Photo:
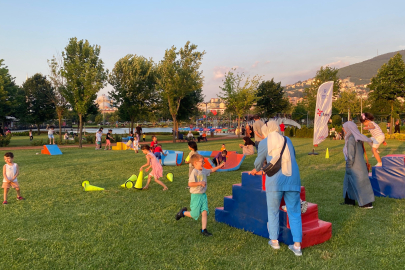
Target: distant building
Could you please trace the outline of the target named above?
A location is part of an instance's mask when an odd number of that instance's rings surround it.
[[[95,103],[98,104],[99,110],[103,113],[112,113],[118,110],[116,109],[118,108],[112,107],[112,105],[111,100],[104,94],[103,94],[96,99]]]
[[[199,103],[197,106],[200,111],[205,112],[211,112],[215,111],[219,114],[223,114],[226,109],[225,105],[221,99],[217,98],[211,98],[209,102],[207,104],[203,103]]]

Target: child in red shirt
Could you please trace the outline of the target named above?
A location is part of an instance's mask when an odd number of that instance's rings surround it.
[[[152,136],[152,141],[150,146],[152,153],[154,153],[154,149],[157,145],[158,144],[157,139],[157,137],[156,136]]]
[[[157,144],[156,147],[155,147],[153,152],[155,156],[160,162],[160,164],[162,164],[162,160],[161,155],[164,154],[162,155],[167,156],[163,151],[160,144]]]

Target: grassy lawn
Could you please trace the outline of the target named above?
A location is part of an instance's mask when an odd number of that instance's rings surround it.
[[[29,136],[13,136],[8,147],[23,146],[30,146],[32,145],[30,139],[29,141]],[[42,134],[38,136],[38,135],[34,134],[34,137],[33,142],[42,140],[45,144],[49,142],[48,135],[46,134]],[[157,135],[158,141],[172,141],[173,138],[172,135]],[[146,143],[150,143],[152,140],[152,135],[147,135],[146,138]],[[56,135],[55,138],[59,139],[59,135]],[[221,137],[221,135],[217,135],[214,137]],[[104,139],[105,137],[105,133],[103,137]],[[141,144],[142,142],[142,136],[141,138]],[[208,139],[208,141],[210,137],[209,135]]]
[[[210,213],[208,221],[208,230],[215,236],[207,238],[200,235],[201,220],[183,219],[176,221],[174,215],[182,206],[189,206],[190,196],[187,186],[188,166],[164,167],[164,174],[171,172],[176,176],[173,183],[164,180],[170,190],[163,192],[159,185],[153,182],[148,191],[126,190],[119,187],[133,174],[138,174],[139,167],[147,161],[142,153],[136,154],[132,151],[96,151],[91,148],[78,149],[66,148],[61,156],[36,155],[37,150],[14,150],[15,162],[19,164],[21,173],[19,180],[24,201],[16,201],[14,189],[9,192],[9,204],[1,207],[1,247],[2,269],[20,268],[25,269],[260,269],[350,269],[403,269],[405,262],[405,200],[377,198],[373,209],[368,210],[339,205],[342,200],[342,185],[344,174],[343,141],[325,141],[317,150],[320,156],[307,156],[312,149],[312,139],[293,139],[303,184],[306,188],[307,201],[317,203],[319,207],[319,218],[333,223],[333,235],[331,241],[304,249],[302,257],[297,257],[283,244],[278,252],[270,248],[265,238],[215,222],[214,207],[223,206],[223,197],[231,194],[232,184],[240,183],[240,172],[253,169],[254,156],[247,157],[239,171],[215,173],[208,178],[208,197]],[[229,150],[238,150],[239,139],[198,144],[200,150],[219,150],[223,141]],[[405,142],[389,140],[387,147],[381,146],[381,155],[405,152]],[[80,184],[86,179],[92,184],[106,188],[106,192],[84,192]],[[188,151],[185,142],[166,146],[170,149]],[[325,147],[329,147],[330,159],[325,159]],[[11,141],[16,144],[18,136]],[[372,166],[377,162],[371,158]],[[367,147],[370,157],[372,151]]]

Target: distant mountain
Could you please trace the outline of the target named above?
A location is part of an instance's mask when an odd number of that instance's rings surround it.
[[[395,54],[400,53],[405,61],[405,50],[400,50],[402,51],[393,52],[381,55],[365,61],[347,66],[340,69],[339,68],[338,77],[343,80],[350,76],[350,81],[358,85],[362,85],[370,83],[371,78],[377,74],[378,70],[383,64],[388,62],[390,58],[392,58]]]

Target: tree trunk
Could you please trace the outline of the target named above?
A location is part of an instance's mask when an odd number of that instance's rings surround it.
[[[40,124],[36,124],[37,126],[37,134],[39,137],[41,133],[40,132]]]
[[[62,118],[62,114],[59,110],[57,113],[58,114],[59,130],[59,139],[62,144],[62,129],[61,124]]]
[[[391,101],[391,112],[390,127],[390,134],[393,134],[393,129],[394,125],[393,127],[394,122],[393,115],[393,105],[394,101]]]
[[[237,125],[238,134],[238,138],[240,138],[241,133],[240,126],[240,116],[238,116]]]
[[[81,150],[82,146],[82,130],[83,126],[82,119],[82,114],[79,114],[79,135],[78,133],[79,139],[79,147]]]
[[[176,143],[176,125],[177,123],[175,114],[174,117],[172,114],[173,120],[173,132],[174,130],[173,135],[173,143]]]

